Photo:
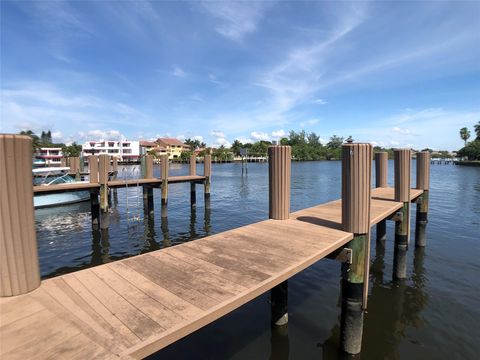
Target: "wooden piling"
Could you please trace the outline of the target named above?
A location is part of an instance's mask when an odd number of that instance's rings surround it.
[[[375,154],[375,167],[376,183],[375,185],[377,188],[382,187],[388,187],[388,152],[379,152]],[[386,241],[387,236],[386,235],[386,220],[381,220],[376,226],[376,241]]]
[[[108,228],[109,222],[107,218],[108,216],[108,177],[110,164],[110,160],[109,155],[103,154],[99,156],[99,173],[100,195],[100,208],[101,212],[100,217],[100,228],[103,229]]]
[[[37,288],[40,284],[40,272],[35,227],[32,182],[32,140],[28,136],[0,134],[0,141],[0,229],[0,286],[0,297],[14,296],[27,293]]]
[[[152,186],[145,185],[143,188],[144,214],[153,215],[154,211],[153,190]],[[144,160],[144,172],[143,177],[147,179],[154,179],[153,170],[153,155],[145,155]]]
[[[98,183],[99,181],[99,163],[98,156],[94,155],[90,155],[88,158],[89,172],[89,182],[92,183]]]
[[[402,279],[406,278],[407,269],[406,262],[406,257],[408,249],[410,230],[410,205],[411,161],[411,149],[394,149],[394,163],[395,175],[394,173],[395,182],[394,186],[395,190],[395,201],[399,202],[403,202],[403,206],[399,212],[400,217],[395,223],[395,242],[394,248],[393,279]]]
[[[196,206],[196,186],[195,182],[191,182],[190,185],[190,194],[191,206],[194,207]],[[196,156],[197,155],[193,154],[190,157],[190,166],[189,173],[192,177],[196,175]]]
[[[190,156],[190,160],[189,164],[190,166],[190,170],[189,172],[191,176],[195,176],[196,174],[196,156],[197,155],[193,154]]]
[[[290,210],[290,188],[291,166],[291,146],[272,146],[268,148],[269,164],[269,216],[271,219],[284,220],[289,218]]]
[[[62,157],[61,160],[61,167],[67,167],[67,159],[64,157]]]
[[[204,183],[204,188],[205,206],[211,207],[210,206],[210,201],[206,201],[210,199],[210,193],[211,173],[211,155],[207,154],[208,155],[204,155],[204,174],[205,178]]]
[[[284,220],[289,219],[290,213],[290,199],[291,165],[291,146],[272,146],[268,148],[269,162],[269,219]],[[271,289],[271,322],[272,326],[284,326],[288,324],[288,280],[285,281]]]
[[[161,201],[162,205],[167,205],[168,201],[168,182],[169,164],[169,160],[168,155],[164,154],[166,155],[161,155],[161,168],[162,190],[162,199]],[[163,211],[162,214],[163,216]]]
[[[416,247],[422,247],[426,246],[426,227],[428,220],[429,194],[430,174],[430,153],[427,151],[417,153],[416,166],[416,188],[423,190],[422,195],[416,200],[416,215],[415,238],[415,243]]]
[[[342,146],[342,230],[355,234],[353,240],[346,246],[352,250],[352,261],[350,265],[346,263],[342,263],[342,305],[341,328],[341,349],[348,354],[358,354],[361,350],[361,345],[363,329],[363,311],[366,306],[366,298],[368,294],[369,250],[370,218],[371,184],[372,146],[368,144],[347,143]]]

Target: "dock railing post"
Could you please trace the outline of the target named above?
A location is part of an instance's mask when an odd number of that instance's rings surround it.
[[[377,188],[386,187],[388,186],[388,152],[379,152],[375,154],[375,171],[376,183],[375,185]],[[386,232],[386,220],[381,220],[376,226],[376,238],[377,242],[383,242],[387,239]]]
[[[162,214],[162,218],[165,214],[166,217],[166,211],[164,211],[163,207],[167,207],[166,206],[168,202],[168,187],[169,165],[169,159],[168,155],[164,154],[166,155],[161,155],[161,175],[162,183],[161,187],[162,191],[161,194]]]
[[[190,186],[191,190],[190,192],[191,206],[194,207],[196,206],[196,183],[194,182],[190,182]],[[190,164],[190,176],[196,176],[196,156],[197,155],[193,154],[190,157],[189,166]]]
[[[284,220],[289,219],[290,215],[290,193],[291,171],[291,146],[272,146],[268,148],[269,162],[269,219]],[[272,326],[284,326],[288,324],[288,279],[271,289],[271,322]]]
[[[204,183],[204,192],[205,208],[210,208],[210,193],[211,173],[211,155],[207,154],[205,155],[204,156],[204,174],[205,178]]]
[[[393,272],[394,279],[402,279],[406,278],[407,267],[406,260],[406,256],[408,248],[410,233],[410,207],[411,165],[411,149],[394,149],[395,186],[395,201],[404,203],[400,211],[401,217],[395,223],[395,242],[394,249]]]
[[[416,215],[415,238],[415,243],[416,247],[422,247],[426,246],[426,225],[428,221],[429,194],[430,174],[430,154],[428,151],[425,151],[417,153],[416,164],[416,188],[424,191],[423,192],[416,202]]]
[[[144,213],[150,215],[154,214],[153,195],[153,190],[152,186],[144,185],[143,188]],[[145,155],[143,159],[144,165],[142,177],[146,179],[153,179],[153,155]]]
[[[0,206],[0,261],[0,297],[5,297],[25,294],[37,288],[40,284],[40,273],[35,226],[33,195],[32,160],[32,140],[29,136],[0,134],[0,193],[1,197]]]
[[[364,309],[366,305],[366,298],[368,294],[369,246],[370,224],[371,182],[372,153],[373,149],[371,144],[347,143],[342,146],[342,229],[347,232],[353,233],[354,237],[347,246],[352,250],[352,261],[351,265],[342,263],[342,304],[341,327],[341,346],[343,351],[349,354],[358,354],[361,350],[363,327]]]
[[[99,155],[99,173],[100,195],[100,229],[108,229],[109,225],[108,198],[108,178],[110,163],[110,159],[108,154]]]

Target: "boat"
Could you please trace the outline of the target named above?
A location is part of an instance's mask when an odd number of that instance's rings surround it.
[[[33,185],[38,186],[46,186],[73,183],[79,183],[73,177],[68,174],[70,167],[46,167],[42,168],[38,168],[32,169],[33,177]],[[74,191],[70,192],[65,192],[53,194],[34,194],[34,208],[42,208],[76,203],[90,200],[90,195],[89,191]]]

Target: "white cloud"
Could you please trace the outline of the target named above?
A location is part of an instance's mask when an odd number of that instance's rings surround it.
[[[393,131],[398,133],[400,134],[407,135],[411,134],[411,131],[409,129],[405,128],[401,128],[397,126],[395,126],[394,128],[393,126]]]
[[[285,132],[282,128],[281,130],[273,131],[271,134],[273,138],[282,138],[288,135],[287,132]]]
[[[221,35],[235,41],[241,41],[246,35],[255,31],[258,23],[262,18],[265,11],[269,4],[267,2],[255,1],[205,1],[201,3],[204,10],[214,18],[218,20],[218,23],[215,29]]]
[[[328,103],[326,100],[320,98],[318,99],[317,99],[313,102],[316,104],[320,105],[324,105]]]
[[[76,131],[84,131],[89,128],[95,129],[100,124],[105,127],[110,126],[116,127],[120,125],[126,125],[130,127],[148,127],[153,121],[149,116],[124,103],[107,100],[90,94],[83,94],[79,92],[73,94],[64,88],[43,82],[17,82],[3,85],[0,101],[0,130],[7,132],[30,129],[36,131],[55,129],[55,131],[62,131],[64,135],[68,133],[72,134]]]
[[[253,131],[250,135],[252,139],[256,140],[257,141],[263,140],[265,141],[269,141],[270,139],[270,137],[268,133],[262,132]]]
[[[237,140],[243,144],[250,143],[252,143],[253,142],[251,138],[243,137],[237,137],[236,140]]]
[[[225,138],[225,134],[221,131],[216,130],[212,130],[210,134],[212,136],[220,138]]]
[[[184,77],[188,75],[182,68],[176,65],[175,64],[171,73],[173,76],[180,77]]]
[[[305,128],[307,126],[311,126],[316,124],[321,120],[317,119],[311,119],[306,121],[300,122],[300,126],[301,128]]]
[[[84,132],[80,132],[78,133],[78,137],[85,141],[94,140],[98,141],[103,140],[120,140],[125,138],[121,132],[117,130],[101,130],[97,129],[95,130],[91,130]]]
[[[63,138],[63,133],[60,131],[54,131],[51,133],[52,137],[52,138],[54,142],[57,141],[61,141]]]

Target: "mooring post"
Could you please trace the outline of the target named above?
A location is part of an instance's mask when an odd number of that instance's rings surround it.
[[[291,146],[272,146],[268,148],[269,162],[269,219],[284,220],[289,219],[290,213],[290,195],[291,161]],[[288,324],[288,281],[286,280],[271,289],[271,322],[272,326],[284,326]]]
[[[399,212],[400,217],[396,219],[395,226],[395,241],[394,250],[393,273],[393,279],[404,279],[407,275],[407,271],[406,256],[408,249],[410,230],[410,188],[411,166],[411,149],[394,149],[395,186],[395,201],[404,203]]]
[[[161,171],[162,187],[161,202],[162,206],[166,206],[168,202],[168,186],[169,160],[168,155],[164,154],[166,155],[161,155]],[[162,213],[162,217],[164,213],[164,211],[163,210]],[[165,212],[165,217],[166,215],[166,210]]]
[[[427,151],[417,153],[416,161],[416,188],[424,191],[416,200],[416,215],[415,238],[415,247],[422,247],[426,246],[426,227],[428,220],[429,194],[430,172],[430,153]]]
[[[33,200],[32,151],[32,139],[28,136],[0,134],[0,141],[0,240],[0,297],[5,297],[25,294],[37,288],[40,284],[40,271],[38,257]]]
[[[90,194],[91,216],[91,220],[93,230],[98,230],[100,225],[100,208],[99,195],[99,191],[95,189],[96,190],[91,190]],[[89,183],[99,183],[99,163],[98,156],[91,155],[88,157],[89,171]]]
[[[196,206],[196,183],[194,182],[190,182],[190,194],[191,206],[194,207]],[[196,156],[197,155],[193,154],[190,157],[190,176],[196,176]]]
[[[67,159],[64,157],[62,157],[61,160],[61,167],[67,167]]]
[[[99,173],[100,195],[100,228],[104,229],[108,228],[109,224],[108,199],[108,176],[110,164],[110,160],[109,155],[105,154],[99,155]]]
[[[154,214],[153,195],[153,190],[152,186],[148,185],[144,185],[143,188],[144,213],[150,215]],[[146,179],[153,179],[153,155],[145,155],[143,159],[144,163],[144,169],[143,167],[142,177]]]
[[[207,154],[208,155],[204,155],[204,174],[205,178],[204,183],[204,191],[205,207],[211,208],[210,207],[210,193],[211,173],[211,155]]]
[[[117,156],[112,156],[112,164],[113,180],[117,180],[118,174],[118,160]],[[113,189],[114,199],[117,195],[117,188],[115,188]]]
[[[346,247],[352,249],[352,264],[342,263],[342,302],[341,325],[341,349],[348,354],[358,354],[361,350],[363,327],[364,310],[368,293],[369,249],[370,219],[371,185],[372,148],[371,144],[347,143],[342,146],[342,229],[347,232],[353,233],[353,238]]]
[[[377,188],[386,187],[388,186],[388,175],[387,177],[388,169],[388,152],[379,152],[375,154],[375,167],[376,183],[375,185]],[[376,238],[377,242],[383,242],[387,239],[386,232],[386,220],[381,220],[376,226]]]

